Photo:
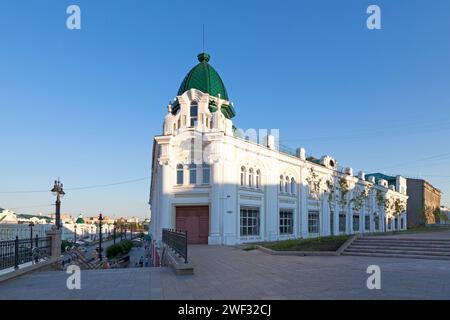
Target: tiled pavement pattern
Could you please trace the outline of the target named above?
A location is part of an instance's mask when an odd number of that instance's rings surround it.
[[[450,299],[450,263],[445,261],[341,256],[335,257],[315,257],[273,256],[257,251],[244,251],[234,247],[208,246],[190,246],[190,260],[195,263],[195,276],[176,276],[171,269],[161,268],[140,268],[82,271],[82,290],[68,290],[65,284],[68,275],[62,272],[44,272],[31,274],[0,284],[0,299]],[[366,286],[367,277],[366,268],[373,263],[381,267],[381,290],[368,290]]]

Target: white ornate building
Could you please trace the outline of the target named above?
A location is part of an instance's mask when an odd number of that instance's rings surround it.
[[[406,228],[406,179],[396,176],[394,185],[388,185],[387,179],[366,178],[364,173],[360,172],[355,176],[352,169],[338,167],[336,159],[325,155],[321,159],[307,158],[304,148],[299,148],[295,154],[284,152],[277,147],[275,137],[271,135],[265,136],[263,144],[241,139],[232,122],[235,113],[222,80],[209,63],[209,55],[203,53],[198,56],[200,62],[187,75],[182,83],[175,100],[169,104],[161,135],[155,137],[153,150],[151,192],[150,190],[151,220],[150,231],[155,240],[161,240],[162,228],[173,228],[187,230],[189,243],[202,243],[232,245],[241,243],[381,231]]]

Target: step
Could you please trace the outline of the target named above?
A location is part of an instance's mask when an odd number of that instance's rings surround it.
[[[408,238],[400,237],[396,238],[392,237],[386,237],[380,236],[376,237],[372,236],[364,236],[357,239],[358,240],[370,240],[385,241],[389,241],[416,242],[439,242],[446,243],[450,244],[450,239],[442,238]]]
[[[353,244],[348,248],[351,248],[357,250],[368,250],[372,249],[374,250],[378,249],[389,250],[412,251],[434,252],[449,253],[450,255],[450,249],[436,248],[411,247],[393,246],[389,246],[365,245],[353,245]]]
[[[352,252],[343,252],[342,255],[351,256],[356,256],[375,257],[379,257],[400,258],[420,259],[433,260],[450,260],[450,257],[444,256],[432,256],[418,255],[406,254],[400,255],[396,254],[376,253],[353,252]]]
[[[399,244],[395,243],[387,245],[387,244],[375,242],[353,242],[351,245],[355,247],[379,247],[400,248],[404,248],[406,249],[411,248],[416,249],[421,249],[436,250],[436,249],[444,251],[448,251],[450,250],[450,246],[431,245],[415,244]]]
[[[441,252],[425,251],[407,250],[409,251],[404,250],[382,249],[361,249],[351,248],[352,247],[348,248],[343,252],[347,252],[374,253],[380,253],[401,254],[412,254],[416,255],[435,256],[446,256],[450,257],[450,252]]]
[[[406,245],[417,245],[436,246],[441,246],[450,247],[450,243],[436,242],[429,242],[409,241],[405,242],[401,241],[381,241],[373,240],[369,241],[365,240],[356,240],[352,243],[374,243],[387,245],[391,244]]]

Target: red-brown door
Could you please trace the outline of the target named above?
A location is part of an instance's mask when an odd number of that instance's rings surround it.
[[[176,229],[181,230],[188,230],[188,244],[208,244],[209,226],[209,206],[180,206],[176,208]]]

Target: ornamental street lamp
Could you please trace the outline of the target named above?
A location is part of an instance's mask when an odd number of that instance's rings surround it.
[[[32,221],[29,223],[30,231],[30,253],[32,256],[33,246],[33,229],[34,223]]]
[[[76,229],[77,231],[77,226],[75,223],[74,228],[74,246],[76,243],[77,232]]]
[[[103,218],[101,213],[100,212],[98,220],[99,222],[99,260],[102,261],[102,224]]]
[[[113,232],[113,244],[116,244],[116,228],[117,224],[115,221],[113,224],[114,227]]]
[[[55,180],[53,189],[50,191],[56,196],[55,211],[55,221],[57,229],[59,230],[61,225],[60,216],[61,198],[63,198],[65,194],[63,190],[63,184],[59,181],[59,177],[57,181]]]

